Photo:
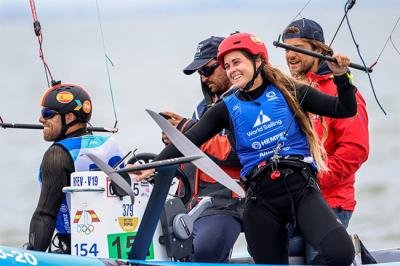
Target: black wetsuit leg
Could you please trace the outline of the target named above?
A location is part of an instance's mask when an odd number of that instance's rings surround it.
[[[293,208],[297,225],[306,239],[320,254],[312,263],[316,265],[350,265],[354,257],[354,249],[351,240],[343,226],[337,221],[336,217],[323,198],[319,190],[311,186],[307,187],[308,182],[303,174],[297,169],[289,170],[289,174],[284,183],[285,169],[280,169],[281,177],[276,180],[271,180],[269,170],[261,175],[255,186],[249,188],[254,190],[253,196],[248,199],[243,219],[244,229],[250,252],[257,264],[288,264],[288,244],[286,224],[293,221]]]
[[[246,239],[250,253],[256,264],[288,264],[287,238],[286,222],[272,210],[262,207],[256,200],[249,200],[244,211],[243,221],[243,225]]]
[[[287,175],[287,185],[290,189],[293,197],[303,189],[305,185],[305,180],[301,173],[285,169],[280,169],[282,177],[276,180],[270,178],[271,170],[266,170],[259,174],[258,181],[252,183],[248,191],[254,191],[248,195],[247,202],[243,217],[243,222],[244,230],[250,253],[256,264],[288,264],[288,251],[287,230],[286,226],[292,216],[291,213],[291,197],[288,193],[284,181],[283,176]]]
[[[327,205],[320,192],[314,189],[310,188],[297,205],[296,213],[297,217],[297,224],[304,236],[305,240],[313,246],[320,254],[310,263],[316,265],[351,265],[354,259],[354,247],[350,238],[345,228],[328,205]]]

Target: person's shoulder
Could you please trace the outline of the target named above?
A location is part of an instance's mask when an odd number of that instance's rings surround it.
[[[69,154],[68,152],[61,144],[57,143],[53,143],[46,151],[43,157],[43,160],[54,160],[60,158],[60,157],[69,156]]]
[[[207,100],[203,99],[198,103],[197,108],[198,108],[202,106],[206,106],[206,101]]]
[[[192,119],[197,120],[199,120],[201,117],[205,112],[207,108],[206,100],[204,99],[202,99],[198,104],[195,109],[192,116]]]
[[[67,151],[62,144],[58,143],[59,142],[55,142],[47,149],[46,153],[63,152],[67,152]]]
[[[220,100],[224,98],[226,98],[232,95],[237,91],[240,89],[235,86],[233,84],[230,88],[221,95]]]
[[[44,154],[43,157],[41,165],[41,170],[44,176],[48,176],[48,175],[53,173],[57,173],[60,171],[64,171],[61,169],[68,169],[72,172],[74,168],[74,166],[72,158],[67,150],[61,145],[57,143],[53,143]]]

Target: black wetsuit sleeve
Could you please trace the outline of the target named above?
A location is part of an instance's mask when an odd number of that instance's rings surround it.
[[[311,87],[307,86],[303,86],[299,88],[298,92],[298,100],[301,104],[303,110],[316,114],[329,117],[340,118],[350,117],[355,115],[357,111],[357,105],[356,98],[355,94],[357,90],[356,87],[351,84],[346,74],[341,76],[335,76],[334,81],[337,87],[338,93],[338,97],[330,96],[319,91]]]
[[[59,145],[52,145],[45,153],[41,164],[42,178],[42,183],[39,201],[30,223],[29,236],[29,243],[28,248],[35,250],[45,251],[51,243],[51,239],[55,229],[57,214],[63,198],[64,194],[61,189],[65,186],[69,186],[70,182],[70,175],[74,170],[74,165],[72,159],[67,151]]]
[[[198,147],[211,138],[218,134],[223,128],[230,129],[230,118],[228,109],[223,101],[219,101],[219,102],[205,112],[205,113],[198,122],[191,127],[184,135],[190,140]],[[174,145],[170,144],[160,152],[160,153],[154,160],[160,160],[172,158],[182,156],[182,154],[178,151]]]

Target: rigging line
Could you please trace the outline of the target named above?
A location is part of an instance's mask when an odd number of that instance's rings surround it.
[[[347,14],[347,10],[346,12],[342,19],[341,18],[341,22],[340,22],[338,27],[337,28],[335,33],[330,43],[329,42],[329,46],[330,48],[333,43],[343,23]]]
[[[393,47],[400,56],[400,51],[399,50],[395,45],[393,41],[392,37],[390,37],[390,41]]]
[[[35,3],[34,0],[29,0],[32,15],[34,23],[33,23],[35,35],[37,36],[39,45],[39,56],[43,64],[46,77],[47,82],[49,88],[51,82],[52,86],[55,82],[52,75],[49,67],[45,60],[43,50],[42,51],[43,36],[40,23],[38,20]],[[50,77],[51,81],[50,83],[49,77]]]
[[[347,0],[346,4],[345,5],[345,13],[340,22],[338,27],[337,28],[335,33],[329,45],[329,47],[331,47],[344,21],[346,17],[348,12],[354,5],[356,1],[357,0]]]
[[[111,65],[114,66],[113,62],[111,61],[106,52],[105,42],[104,37],[102,25],[101,21],[100,10],[98,3],[98,0],[96,0],[97,14],[101,35],[103,50],[105,58],[106,69],[107,73],[109,86],[112,102],[113,109],[115,122],[114,124],[114,128],[116,128],[118,121],[117,116],[115,103],[113,90],[112,87],[111,77],[108,63],[109,61]]]
[[[308,5],[311,1],[312,0],[309,0],[302,8],[296,15],[292,20],[293,22],[297,17],[301,16],[299,17],[302,17],[301,13]]]
[[[361,60],[364,67],[367,68],[367,67],[362,56],[359,48],[359,44],[356,42],[355,37],[352,30],[347,13],[345,13],[345,16],[348,27],[353,41],[356,47],[357,51],[358,54]],[[370,74],[368,71],[366,71],[372,90],[374,97],[378,105],[382,111],[385,115],[386,117],[387,113],[386,112],[380,103],[377,97],[372,81]],[[346,9],[347,3],[345,6],[345,11]]]
[[[391,40],[393,46],[394,46],[391,37],[392,39],[392,35],[398,24],[400,20],[400,16],[399,16],[395,24],[386,41],[377,58],[373,64],[372,63],[371,68],[376,65],[387,45],[390,39],[390,42]],[[396,51],[398,50],[394,47]]]

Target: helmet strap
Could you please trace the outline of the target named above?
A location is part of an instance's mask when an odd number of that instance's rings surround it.
[[[76,120],[69,122],[71,123],[66,124],[66,117],[65,119],[66,114],[60,114],[61,116],[61,131],[59,135],[56,140],[57,141],[63,140],[64,139],[69,135],[72,133],[66,134],[66,133],[69,128],[79,122],[82,122],[77,119],[74,119]]]
[[[253,60],[253,65],[254,73],[252,78],[241,91],[246,92],[252,88],[255,81],[258,76],[261,72],[265,65],[265,63],[263,59],[261,63],[257,70],[256,65],[256,57],[254,57]]]
[[[66,124],[65,114],[60,114],[61,120],[61,131],[57,138],[56,137],[55,141],[59,141],[65,139],[65,134],[68,128],[68,126]]]

